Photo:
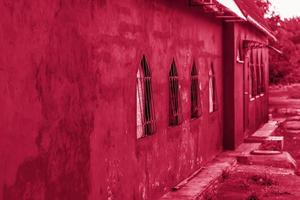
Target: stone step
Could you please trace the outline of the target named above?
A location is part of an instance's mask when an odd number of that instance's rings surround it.
[[[184,184],[179,183],[179,187],[174,187],[176,189],[169,192],[160,198],[159,200],[203,200],[207,199],[206,195],[214,191],[217,186],[228,174],[232,170],[236,164],[236,160],[235,157],[228,156],[226,153],[222,153],[219,157],[217,157],[214,161],[210,163],[196,174],[193,174],[191,178],[188,178],[188,181],[184,181],[183,180]]]
[[[284,137],[282,136],[271,136],[262,141],[262,143],[260,147],[258,148],[261,150],[268,150],[279,151],[283,151],[284,145]]]
[[[295,120],[291,121],[288,121],[284,123],[284,126],[287,130],[300,131],[300,121],[295,121],[297,120],[293,121]]]
[[[282,151],[284,146],[284,137],[282,136],[267,136],[269,137],[261,136],[263,137],[255,136],[250,136],[243,141],[246,143],[261,143],[259,149],[264,150],[271,150]]]
[[[281,153],[283,152],[279,151],[274,150],[276,151],[272,150],[255,150],[250,153],[253,155],[274,155],[283,154]]]
[[[259,165],[275,167],[282,168],[292,169],[296,169],[297,167],[296,162],[288,152],[283,152],[279,154],[268,154],[266,151],[265,155],[260,155],[246,154],[237,156],[237,159],[238,163],[248,165]]]

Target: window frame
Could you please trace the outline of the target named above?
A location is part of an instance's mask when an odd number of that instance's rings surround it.
[[[177,69],[174,57],[169,72],[169,126],[177,126],[181,124],[182,122],[182,111],[181,104],[179,78]]]
[[[191,84],[190,91],[191,95],[190,104],[191,104],[190,111],[190,115],[191,119],[196,119],[202,116],[202,109],[201,94],[199,80],[199,76],[197,67],[195,61],[193,61],[193,62],[190,75],[191,77],[190,82],[191,80]]]
[[[151,71],[146,59],[145,55],[144,54],[141,60],[140,66],[138,67],[136,79],[137,83],[136,84],[136,96],[137,100],[136,104],[137,126],[137,131],[136,135],[137,139],[152,135],[156,132],[156,122],[154,106],[152,88],[152,78]],[[138,116],[139,118],[140,116],[140,122],[139,120]]]
[[[236,55],[237,53],[236,59],[237,63],[244,64],[245,60],[244,54],[243,41],[241,38],[240,34],[237,38],[236,45]]]
[[[266,82],[265,71],[265,67],[264,60],[263,51],[261,51],[261,55],[260,59],[261,63],[260,61],[261,65],[261,85],[262,83],[261,88],[262,93],[260,94],[264,94],[266,91],[266,85],[265,80]]]
[[[208,85],[208,89],[209,107],[209,113],[212,113],[218,110],[218,103],[217,92],[216,81],[216,77],[214,69],[214,64],[215,63],[211,62],[208,73],[209,74]]]
[[[256,58],[256,78],[257,76],[256,81],[256,90],[257,90],[256,94],[258,97],[261,93],[261,65],[259,57],[259,53],[257,49]]]
[[[257,94],[256,87],[256,69],[255,71],[256,66],[254,60],[255,60],[254,57],[253,49],[250,50],[249,67],[249,92],[250,90],[249,94],[249,98],[251,99],[255,98]]]

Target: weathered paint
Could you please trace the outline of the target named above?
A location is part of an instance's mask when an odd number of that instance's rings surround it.
[[[222,103],[222,22],[200,12],[198,8],[190,8],[187,1],[104,1],[39,1],[31,2],[20,0],[18,1],[4,1],[0,3],[1,19],[1,53],[0,88],[3,94],[0,99],[1,119],[1,133],[0,137],[1,151],[1,173],[0,177],[1,197],[6,200],[23,199],[153,199],[158,197],[213,157],[222,150],[222,105],[216,113],[208,114],[208,92],[207,88],[209,63],[214,62],[217,80],[218,101]],[[152,70],[155,107],[158,129],[153,136],[136,140],[135,88],[136,80],[136,73],[142,54],[146,55]],[[168,73],[172,58],[175,58],[179,73],[184,121],[179,127],[168,127]],[[190,71],[193,59],[196,61],[202,85],[203,116],[196,120],[190,120]]]
[[[190,7],[187,1],[146,1],[134,0],[114,1],[98,0],[82,1],[78,0],[14,1],[5,0],[0,3],[1,20],[0,44],[0,111],[0,158],[0,198],[6,200],[33,199],[49,200],[72,199],[110,200],[119,199],[156,199],[161,195],[222,151],[223,126],[229,119],[223,120],[223,74],[228,75],[223,60],[223,51],[233,51],[223,47],[224,43],[222,22],[203,12],[197,7]],[[144,53],[152,70],[152,85],[157,123],[157,132],[151,136],[136,140],[136,72]],[[175,59],[179,77],[184,122],[176,127],[168,127],[168,74],[173,57]],[[198,119],[190,120],[190,74],[193,60],[195,60],[200,76],[203,115]],[[218,109],[215,113],[208,113],[208,68],[213,61],[216,78]]]
[[[32,199],[87,199],[90,192],[90,136],[94,128],[94,120],[96,107],[97,81],[96,67],[92,63],[92,46],[86,34],[89,33],[88,20],[91,20],[88,3],[85,5],[78,2],[56,1],[1,1],[0,6],[0,11],[2,15],[1,22],[0,51],[1,55],[0,86],[1,93],[0,102],[1,117],[0,154],[1,159],[0,166],[1,171],[0,175],[1,199],[9,200]]]
[[[222,31],[221,22],[201,13],[198,8],[190,8],[187,1],[157,2],[147,2],[143,1],[139,3],[117,3],[107,7],[109,13],[123,20],[110,28],[120,27],[119,33],[125,33],[122,37],[131,37],[130,45],[126,46],[121,42],[112,40],[104,46],[98,48],[98,52],[109,51],[111,56],[111,61],[107,64],[100,61],[99,65],[107,65],[107,69],[100,69],[101,78],[99,88],[101,95],[118,94],[108,98],[99,99],[99,107],[97,111],[95,123],[95,130],[91,139],[92,145],[92,189],[91,198],[96,199],[100,197],[104,199],[156,199],[209,160],[222,150],[222,106],[220,106],[219,111],[208,115],[208,68],[211,61],[215,62],[219,99],[222,103],[222,91],[221,87],[222,79]],[[154,135],[136,140],[136,72],[143,54],[145,54],[152,73],[152,86],[157,122],[157,131]],[[168,76],[173,57],[175,60],[179,76],[182,107],[184,120],[182,124],[176,127],[168,127],[168,97],[169,93]],[[190,75],[193,59],[195,59],[200,75],[200,80],[204,88],[202,97],[204,114],[200,119],[190,120]],[[121,6],[127,10],[127,16],[114,9]],[[115,43],[116,47],[110,51],[111,43]],[[111,31],[104,30],[107,35],[111,34]],[[119,76],[118,80],[111,76]]]

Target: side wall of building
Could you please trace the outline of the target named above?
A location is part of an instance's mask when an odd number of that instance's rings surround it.
[[[101,38],[93,15],[105,7],[105,1],[94,2],[50,0],[40,1],[0,1],[0,8],[1,16],[0,23],[0,117],[0,199],[9,200],[32,199],[88,199],[91,189],[90,180],[90,138],[94,128],[95,113],[99,99],[97,87],[99,80],[99,66],[95,65],[96,42],[95,38]],[[100,59],[109,59],[104,54]]]
[[[239,124],[238,122],[236,125],[236,132],[242,132],[245,134],[238,136],[237,141],[241,142],[246,136],[253,133],[265,123],[268,121],[268,73],[269,69],[268,56],[268,48],[265,47],[261,48],[253,48],[248,49],[245,53],[245,59],[243,64],[236,63],[236,68],[235,75],[237,82],[244,84],[235,84],[235,99],[237,100],[236,107],[237,114],[235,119],[244,119],[244,116],[240,116],[245,112],[243,105],[248,107],[246,110],[246,122]],[[240,39],[244,39],[262,43],[263,44],[268,44],[268,39],[264,34],[253,27],[245,26],[241,24],[235,26],[235,46],[238,47]],[[256,88],[260,86],[264,85],[265,91],[263,92],[259,92],[255,96],[251,96],[250,79],[252,79],[255,83]],[[255,75],[254,73],[255,78],[251,75],[250,62],[251,50],[253,55],[253,61],[252,61],[255,65]],[[256,66],[257,64],[261,64],[261,61],[263,61],[263,77],[264,83],[259,83],[259,73],[261,72],[260,67]],[[246,95],[249,95],[249,101],[241,100],[241,94]],[[235,51],[235,58],[237,58],[237,51]],[[246,90],[246,94],[243,94],[243,90]]]
[[[228,40],[224,50],[224,58],[225,63],[224,70],[228,73],[224,73],[230,84],[224,83],[224,104],[229,104],[224,111],[224,147],[228,149],[233,149],[243,142],[244,138],[256,131],[258,128],[268,120],[268,69],[269,71],[268,62],[268,49],[264,48],[259,48],[243,50],[239,52],[239,48],[242,49],[241,40],[249,40],[267,44],[268,41],[265,35],[250,25],[246,24],[231,23],[224,26],[225,31],[224,36],[226,38],[232,38]],[[264,64],[263,77],[265,89],[263,93],[250,97],[251,93],[250,78],[251,80],[250,60],[251,50],[253,53],[254,62],[261,61],[261,56]],[[238,60],[243,56],[245,60]],[[231,53],[225,53],[226,52],[233,52]],[[241,53],[244,55],[239,55]]]
[[[222,24],[210,16],[202,15],[198,7],[190,8],[187,1],[108,1],[104,0],[94,1],[21,1],[5,1],[0,3],[0,11],[3,16],[0,20],[1,25],[0,38],[0,90],[3,94],[0,98],[0,130],[1,161],[0,166],[0,197],[6,200],[25,199],[128,199],[155,199],[204,164],[222,150],[223,117],[222,62]],[[157,130],[154,135],[136,140],[136,72],[144,53],[152,70],[153,97],[157,122]],[[183,116],[183,123],[176,127],[168,127],[168,86],[168,74],[173,57],[177,66],[179,77]],[[203,115],[197,120],[190,120],[190,71],[194,59],[200,76]],[[208,70],[212,62],[215,69],[218,110],[213,113],[208,113]]]
[[[104,97],[99,100],[99,107],[96,112],[95,129],[92,138],[92,185],[95,190],[92,193],[92,199],[104,198],[121,199],[156,199],[211,159],[222,150],[222,81],[222,28],[221,23],[210,16],[201,14],[199,7],[192,8],[188,6],[187,1],[143,2],[138,3],[134,1],[130,3],[109,3],[105,11],[107,15],[112,15],[118,19],[113,26],[101,31],[106,39],[105,45],[97,47],[99,55],[109,55],[109,61],[99,60],[97,65],[101,66],[100,75],[99,94]],[[136,140],[136,73],[144,53],[152,72],[152,88],[157,130],[153,135],[142,138]],[[183,121],[181,125],[169,127],[169,73],[173,57],[177,67],[180,87],[179,91],[182,107]],[[201,94],[203,115],[198,119],[191,120],[190,114],[191,100],[190,88],[191,84],[190,72],[194,60],[198,70],[201,87]],[[212,62],[214,64],[217,86],[217,100],[220,105],[217,112],[208,113],[208,71]],[[114,28],[120,31],[116,41],[112,35]],[[122,43],[127,40],[131,42]]]

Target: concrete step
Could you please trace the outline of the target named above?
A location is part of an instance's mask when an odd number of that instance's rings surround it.
[[[210,193],[215,190],[215,188],[224,178],[234,167],[236,165],[236,161],[235,157],[228,156],[228,154],[222,154],[213,161],[204,168],[197,174],[194,174],[192,178],[188,178],[188,183],[184,179],[184,184],[180,183],[178,187],[176,186],[176,190],[172,190],[159,199],[162,200],[206,200],[206,195]]]
[[[284,127],[288,130],[296,130],[300,131],[300,121],[292,120],[294,121],[288,121],[284,123]]]
[[[284,137],[282,136],[267,136],[269,137],[261,136],[263,137],[257,136],[250,136],[243,141],[246,143],[261,143],[260,147],[258,148],[261,150],[271,150],[282,151],[284,146]]]
[[[292,169],[296,169],[297,167],[296,162],[291,155],[287,152],[283,152],[280,154],[276,154],[274,155],[265,153],[268,155],[258,155],[246,154],[238,156],[237,155],[237,159],[238,163],[242,164],[251,165],[259,165],[275,167],[282,168]]]
[[[262,141],[261,146],[258,148],[261,150],[268,150],[279,151],[283,151],[284,145],[284,137],[282,136],[271,136]]]

